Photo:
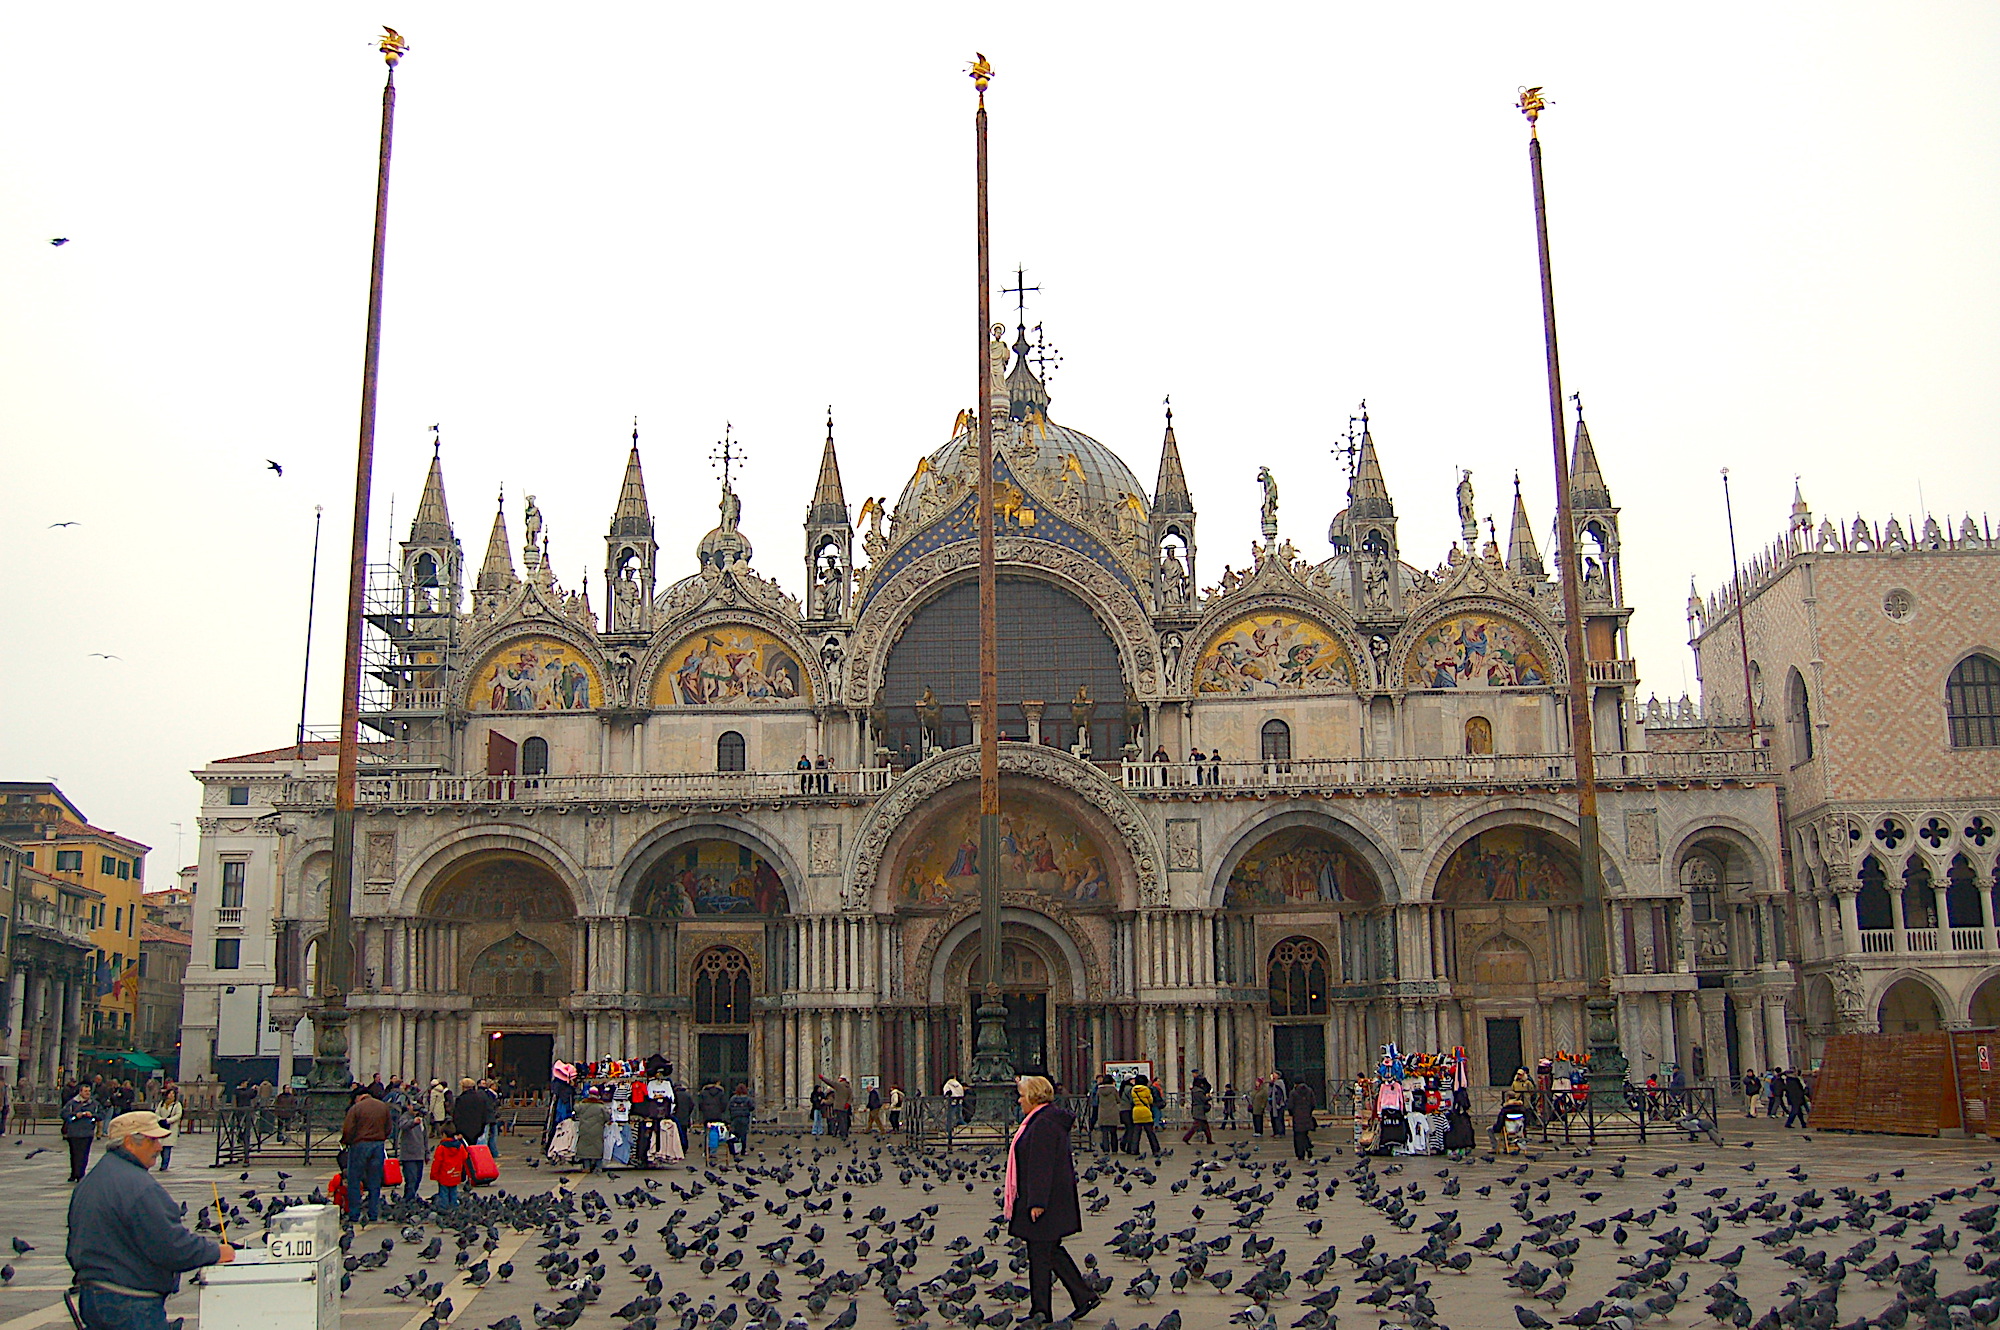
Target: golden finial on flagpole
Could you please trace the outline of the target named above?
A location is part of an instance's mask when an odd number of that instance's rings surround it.
[[[1539,115],[1546,107],[1548,103],[1542,95],[1542,86],[1520,88],[1517,106],[1530,123],[1531,129],[1531,137],[1538,137],[1536,128]]]
[[[969,75],[974,82],[983,106],[983,97],[994,74],[992,65],[982,53],[975,52],[975,60],[969,67]]]
[[[396,30],[385,25],[378,44],[388,66],[393,70],[399,63],[408,48],[407,42]]]

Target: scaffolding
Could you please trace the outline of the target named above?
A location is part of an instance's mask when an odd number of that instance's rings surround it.
[[[458,632],[459,615],[449,587],[412,584],[394,564],[375,564],[368,567],[362,639],[360,715],[363,764],[372,770],[443,770],[448,766],[450,750],[449,706],[457,671],[462,668]]]

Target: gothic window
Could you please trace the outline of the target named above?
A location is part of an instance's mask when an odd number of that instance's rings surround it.
[[[1261,730],[1261,760],[1268,762],[1285,762],[1291,759],[1291,734],[1288,724],[1281,720],[1273,719],[1264,723]]]
[[[1980,890],[1970,860],[1962,853],[1954,856],[1948,873],[1947,910],[1949,926],[1953,928],[1978,928],[1983,926],[1983,915]]]
[[[1464,746],[1466,755],[1471,756],[1491,755],[1493,751],[1493,732],[1491,722],[1483,717],[1474,716],[1466,721],[1464,729]]]
[[[1812,760],[1814,753],[1810,703],[1803,677],[1795,667],[1788,672],[1787,687],[1786,718],[1790,739],[1793,766]]]
[[[545,776],[548,772],[549,756],[548,741],[540,737],[530,737],[523,742],[520,753],[521,773],[524,777]]]
[[[746,770],[746,743],[740,732],[726,731],[717,739],[716,770],[724,772],[738,772]]]
[[[1270,959],[1268,981],[1270,1012],[1273,1017],[1286,1017],[1326,1015],[1329,1011],[1327,954],[1319,943],[1308,938],[1294,937],[1280,942],[1274,949]]]
[[[1680,875],[1682,884],[1688,895],[1691,920],[1700,923],[1710,922],[1719,918],[1720,874],[1716,863],[1703,853],[1690,856],[1683,864]]]
[[[1932,888],[1932,874],[1926,862],[1915,854],[1908,858],[1902,877],[1904,885],[1903,902],[1906,928],[1931,929],[1938,927],[1935,898]]]
[[[1863,930],[1879,930],[1893,928],[1893,909],[1886,887],[1886,872],[1878,859],[1872,853],[1864,858],[1858,877],[1861,884],[1856,903],[1858,927]]]
[[[694,1006],[696,1023],[707,1025],[731,1025],[748,1024],[750,1020],[751,981],[748,961],[742,952],[732,947],[718,946],[710,948],[697,957],[694,968]]]
[[[1962,661],[1949,676],[1946,697],[1951,746],[1955,748],[1981,748],[2000,747],[2000,663],[1983,654],[1975,654]]]
[[[416,583],[419,587],[434,588],[439,586],[438,564],[433,555],[427,552],[419,555],[416,564]]]

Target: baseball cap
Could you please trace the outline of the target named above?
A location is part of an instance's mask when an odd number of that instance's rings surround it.
[[[171,1130],[162,1126],[156,1113],[149,1111],[132,1111],[120,1115],[111,1120],[106,1129],[106,1139],[114,1141],[137,1135],[160,1139],[174,1135]]]

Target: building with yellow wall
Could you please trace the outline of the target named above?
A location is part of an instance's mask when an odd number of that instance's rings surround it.
[[[89,906],[92,977],[82,1000],[82,1039],[87,1048],[126,1047],[131,1041],[138,1012],[138,969],[143,918],[144,860],[151,847],[97,826],[51,782],[0,782],[0,834],[20,845],[32,867],[61,883],[99,893]]]

